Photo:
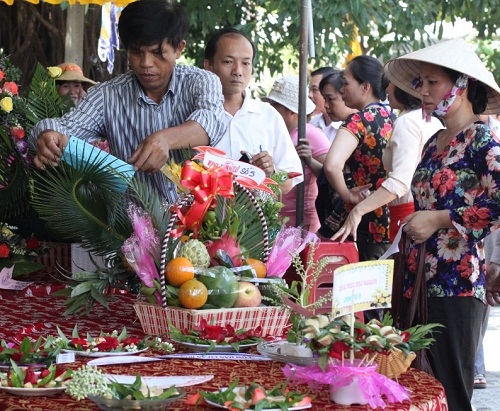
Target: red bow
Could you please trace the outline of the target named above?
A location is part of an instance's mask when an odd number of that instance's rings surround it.
[[[201,169],[201,167],[192,161],[186,161],[181,171],[181,176],[180,180],[181,184],[190,190],[194,197],[193,203],[184,214],[180,208],[176,209],[180,224],[174,232],[175,236],[182,234],[182,229],[192,230],[195,238],[202,223],[205,215],[214,202],[217,195],[228,197],[234,197],[233,178],[233,174],[219,167],[211,169]]]

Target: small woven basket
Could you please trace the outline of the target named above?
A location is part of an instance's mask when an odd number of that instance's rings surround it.
[[[283,335],[288,325],[288,312],[281,307],[271,306],[267,307],[235,308],[196,310],[167,306],[167,293],[165,276],[161,274],[160,279],[163,306],[140,302],[136,303],[134,307],[144,332],[150,335],[169,335],[169,324],[178,329],[192,329],[197,327],[203,318],[210,324],[232,325],[235,329],[254,329],[258,326],[262,327],[263,335]],[[266,220],[261,208],[252,193],[235,181],[235,196],[245,196],[246,205],[251,215],[245,220],[258,218],[262,227],[262,243],[260,251],[262,261],[266,262],[269,255],[269,240]],[[178,220],[177,213],[172,213],[162,246],[162,251],[160,273],[164,273],[167,262],[167,249],[171,231]],[[193,200],[192,195],[187,195],[180,202],[179,207],[189,206]]]
[[[373,361],[379,365],[377,371],[381,374],[386,376],[389,378],[396,378],[408,370],[416,355],[414,352],[410,352],[407,357],[404,352],[400,350],[391,350],[389,354],[378,353]]]

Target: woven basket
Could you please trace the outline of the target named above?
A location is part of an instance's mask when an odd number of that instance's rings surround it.
[[[407,357],[404,352],[400,350],[393,350],[387,355],[381,353],[377,354],[374,361],[379,365],[377,371],[381,374],[386,376],[389,378],[396,378],[403,373],[407,371],[416,356],[415,352],[410,352]]]
[[[281,307],[262,307],[195,310],[167,306],[165,275],[160,275],[163,306],[140,302],[135,304],[135,309],[144,332],[150,335],[169,335],[169,323],[178,329],[192,329],[198,327],[203,318],[210,324],[230,325],[237,329],[254,329],[258,326],[262,327],[264,335],[274,335],[279,336],[283,335],[288,325],[288,312]],[[261,260],[266,262],[269,254],[269,240],[266,220],[260,206],[251,192],[239,184],[235,182],[235,193],[246,197],[249,209],[254,209],[253,217],[258,216],[262,229],[262,235]],[[171,231],[178,219],[176,213],[172,213],[163,242],[160,273],[164,273],[167,262],[167,248]],[[180,203],[181,207],[190,205],[192,201],[192,196],[186,196]]]

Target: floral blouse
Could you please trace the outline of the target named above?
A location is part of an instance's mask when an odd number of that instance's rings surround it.
[[[437,230],[426,242],[425,269],[428,297],[472,296],[485,301],[485,274],[483,244],[482,240],[500,223],[500,141],[483,122],[478,121],[457,135],[441,153],[436,153],[437,133],[427,142],[420,162],[413,177],[412,188],[416,210],[449,210],[454,228]],[[405,278],[405,297],[411,297],[418,250],[418,245],[410,249]]]
[[[353,180],[356,186],[372,184],[371,191],[378,189],[387,176],[382,160],[382,155],[392,132],[392,125],[396,118],[392,113],[381,104],[371,104],[362,111],[350,115],[341,126],[351,132],[358,140],[358,145],[346,163],[351,171]],[[387,206],[383,206],[363,216],[362,220],[357,231],[368,234],[368,241],[374,243],[389,243],[389,214]]]

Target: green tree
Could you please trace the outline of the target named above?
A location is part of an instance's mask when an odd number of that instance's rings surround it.
[[[316,57],[310,60],[310,67],[318,67],[326,64],[337,65],[343,62],[351,47],[351,37],[357,27],[363,51],[384,60],[420,48],[431,39],[441,39],[443,32],[441,21],[453,22],[461,17],[470,20],[478,33],[477,38],[478,52],[494,73],[496,78],[500,80],[500,0],[423,0],[419,1],[381,0],[312,0],[313,9]],[[301,0],[180,0],[185,4],[190,17],[191,25],[186,56],[201,66],[206,38],[217,28],[231,26],[240,28],[251,36],[257,45],[256,75],[260,76],[265,68],[269,69],[272,75],[282,72],[284,66],[298,67]],[[15,0],[13,7],[0,1],[0,43],[7,54],[12,54],[12,59],[29,81],[38,60],[43,66],[59,64],[62,58],[61,50],[64,50],[65,10],[60,6],[42,2],[36,5],[20,0]],[[96,56],[100,22],[100,6],[90,5],[86,12],[83,67],[86,75],[98,81],[109,79],[105,63],[101,63]],[[117,63],[113,76],[126,70],[126,56],[123,51],[116,54]]]

